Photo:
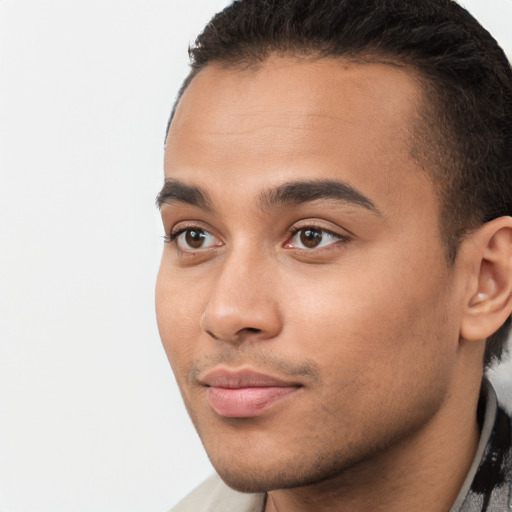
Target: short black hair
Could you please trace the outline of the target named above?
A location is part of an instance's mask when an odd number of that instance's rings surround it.
[[[230,68],[257,65],[273,54],[288,56],[340,57],[357,62],[381,62],[406,68],[417,74],[424,93],[424,100],[415,131],[413,154],[429,174],[440,199],[441,208],[440,229],[449,263],[454,264],[460,244],[466,235],[484,223],[498,217],[512,215],[512,71],[508,59],[493,37],[464,9],[452,0],[237,0],[214,16],[189,50],[191,70],[180,90],[169,121],[168,130],[180,99],[193,78],[210,63]],[[502,357],[510,330],[511,316],[487,341],[484,362],[487,367]]]

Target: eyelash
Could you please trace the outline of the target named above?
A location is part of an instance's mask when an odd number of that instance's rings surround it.
[[[192,256],[199,253],[200,251],[204,252],[208,249],[211,249],[222,244],[207,246],[209,247],[200,247],[195,250],[192,248],[188,249],[181,249],[177,241],[182,234],[192,231],[206,233],[216,238],[210,230],[205,228],[198,225],[189,225],[180,228],[175,231],[171,231],[170,235],[163,235],[164,243],[169,244],[174,244],[178,252],[184,255],[188,256]]]
[[[296,226],[292,226],[289,230],[286,236],[286,241],[282,248],[292,249],[299,251],[310,253],[316,250],[332,250],[339,242],[346,243],[350,241],[350,237],[325,228],[325,227],[316,225],[313,223],[309,223],[306,225]],[[308,229],[316,231],[328,236],[332,237],[336,240],[324,246],[310,248],[294,247],[286,247],[290,240],[294,238],[299,233]],[[211,232],[204,228],[197,225],[189,225],[163,236],[165,244],[173,244],[179,236],[188,231],[195,230],[206,232],[212,234]],[[181,250],[182,253],[189,253],[191,254],[199,252],[201,248],[196,249],[198,250]],[[212,248],[206,246],[203,250]]]
[[[332,237],[337,240],[332,242],[326,245],[321,247],[309,248],[308,249],[296,247],[289,247],[297,251],[312,252],[316,250],[326,250],[333,249],[335,245],[339,242],[346,242],[350,241],[350,237],[346,235],[328,229],[322,226],[315,225],[314,223],[310,223],[306,225],[296,226],[292,227],[288,232],[287,241],[292,239],[299,233],[304,231],[311,230],[316,231],[328,236]]]
[[[192,226],[188,227],[182,228],[174,232],[172,232],[168,235],[163,235],[164,243],[168,244],[172,244],[180,235],[188,231],[193,230],[209,231],[203,228],[201,228],[197,226]]]
[[[169,234],[163,235],[164,243],[172,243],[182,234],[188,231],[195,230],[201,231],[210,232],[208,229],[197,224],[191,224],[182,227],[174,231],[175,228],[172,228]]]
[[[171,243],[175,241],[175,239],[183,233],[190,229],[194,229],[190,227],[188,227],[179,230],[173,233],[172,231],[169,235],[164,235],[164,241],[167,243]]]

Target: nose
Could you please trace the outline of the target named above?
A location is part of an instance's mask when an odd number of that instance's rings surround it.
[[[272,267],[262,258],[234,254],[224,261],[211,291],[203,314],[200,320],[200,326],[211,338],[230,343],[240,343],[245,340],[268,340],[277,336],[281,330],[282,324],[278,298],[276,291],[275,272],[272,272]]]

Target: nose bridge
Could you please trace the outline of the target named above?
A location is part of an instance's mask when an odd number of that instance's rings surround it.
[[[277,298],[273,291],[272,266],[270,261],[259,251],[252,251],[247,247],[240,247],[232,249],[223,262],[208,299],[201,321],[201,327],[212,337],[226,341],[235,341],[248,336],[262,339],[274,337],[280,331],[280,317]]]

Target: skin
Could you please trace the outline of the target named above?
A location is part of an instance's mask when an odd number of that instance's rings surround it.
[[[379,64],[360,65],[332,59],[299,59],[273,56],[257,67],[231,70],[212,64],[199,73],[183,96],[170,129],[165,152],[165,178],[177,181],[162,199],[161,209],[165,234],[184,233],[165,245],[156,290],[157,319],[162,340],[187,408],[215,468],[229,486],[248,492],[268,492],[266,511],[344,510],[447,511],[455,498],[472,461],[478,438],[475,412],[482,373],[483,335],[478,329],[465,338],[461,335],[472,299],[486,282],[478,277],[480,262],[490,231],[462,247],[454,267],[447,263],[439,229],[439,203],[427,174],[412,156],[412,129],[422,98],[418,84],[407,70]],[[298,389],[253,418],[225,417],[214,412],[200,378],[214,368],[249,369],[293,383]],[[287,184],[322,180],[343,181],[370,201],[373,207],[337,197],[302,201],[268,200],[272,190]],[[318,247],[306,247],[301,241],[307,227],[323,237]],[[193,247],[186,242],[192,228],[206,231],[203,247]],[[204,201],[183,192],[187,186],[202,190]]]

